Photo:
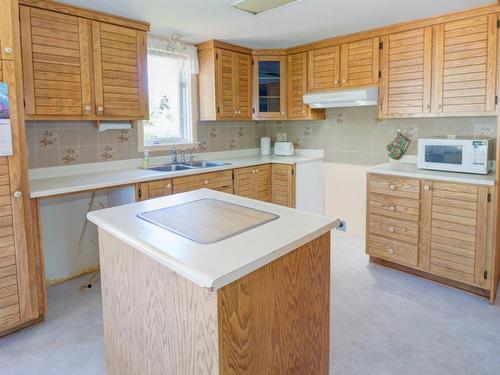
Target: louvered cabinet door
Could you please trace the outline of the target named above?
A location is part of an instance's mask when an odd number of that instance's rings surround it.
[[[303,96],[307,91],[307,52],[295,54],[288,56],[288,118],[294,120],[308,119],[309,115],[308,113],[309,109],[307,105],[304,104]]]
[[[488,209],[488,187],[472,185],[432,181],[423,181],[423,202],[422,206],[423,214],[423,227],[428,226],[429,233],[426,247],[428,255],[428,265],[423,265],[433,274],[464,283],[481,287],[486,287],[485,273],[486,269],[486,248]]]
[[[221,49],[216,49],[217,71],[217,112],[219,119],[232,119],[236,118],[237,107],[236,92],[237,91],[236,87],[238,83],[236,81],[237,76],[236,74],[239,63],[238,55],[237,53]]]
[[[237,92],[236,96],[237,102],[237,117],[240,119],[252,119],[252,98],[251,85],[252,63],[251,57],[252,56],[240,53],[236,53],[236,58],[238,66],[237,67]]]
[[[272,202],[272,203],[295,208],[295,178],[294,173],[295,165],[279,164],[272,164],[271,167]]]
[[[235,169],[233,172],[234,174],[234,194],[240,196],[251,198],[256,198],[255,193],[255,167],[251,167]]]
[[[431,111],[432,39],[432,28],[424,28],[389,35],[382,37],[383,46],[382,53],[382,76],[380,84],[380,90],[379,111],[380,117],[410,117],[429,116]]]
[[[25,104],[27,115],[51,115],[72,116],[93,115],[95,111],[92,92],[90,50],[90,21],[69,15],[40,9],[21,6],[20,10]]]
[[[375,38],[349,43],[341,46],[341,58],[340,83],[342,87],[356,87],[369,86],[378,84],[379,76],[379,58],[380,42],[379,38]]]
[[[263,201],[270,202],[272,194],[271,191],[271,165],[260,165],[255,167],[255,199]]]
[[[7,60],[14,60],[14,37],[13,33],[14,27],[12,20],[16,11],[17,5],[17,1],[7,0],[0,0],[0,59]]]
[[[149,117],[148,108],[147,83],[147,44],[145,32],[94,21],[92,21],[92,39],[94,66],[94,76],[96,111],[97,116],[145,119]]]
[[[308,91],[321,91],[334,89],[340,87],[340,46],[333,46],[310,51],[308,53]]]
[[[434,90],[433,111],[444,115],[451,114],[495,114],[495,89],[497,37],[497,15],[486,15],[473,18],[451,22],[436,26],[434,30],[435,47],[434,74],[433,80]]]

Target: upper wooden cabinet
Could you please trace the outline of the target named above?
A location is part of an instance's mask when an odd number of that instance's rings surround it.
[[[200,120],[248,120],[252,118],[252,100],[251,85],[252,63],[250,51],[237,47],[231,51],[232,46],[214,41],[209,41],[198,46],[198,52],[200,68],[199,80]]]
[[[287,94],[287,84],[286,75],[287,69],[286,56],[262,56],[253,56],[253,119],[286,119],[287,113],[287,102],[286,98]]]
[[[20,10],[25,103],[27,118],[100,119],[143,119],[148,118],[146,31],[133,28],[113,25],[107,22],[101,22],[62,12],[21,5]]]
[[[303,52],[287,56],[287,93],[288,105],[287,110],[288,114],[287,119],[292,120],[325,119],[325,109],[316,109],[312,110],[308,105],[304,104],[303,96],[307,91],[307,52]]]
[[[340,45],[313,50],[308,52],[308,91],[318,91],[331,90],[340,87]]]
[[[382,78],[380,84],[380,98],[379,103],[381,117],[404,117],[431,114],[431,103],[430,98],[431,90],[432,28],[422,28],[415,30],[388,35],[382,38]]]
[[[14,60],[14,25],[12,21],[13,17],[17,14],[17,1],[7,0],[0,0],[0,59],[7,60]]]
[[[495,114],[495,89],[497,49],[497,15],[490,15],[471,18],[439,25],[434,27],[434,56],[433,67],[434,71],[433,78],[432,111],[439,114]]]

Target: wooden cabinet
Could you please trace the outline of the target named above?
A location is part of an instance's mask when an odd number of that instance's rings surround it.
[[[272,198],[272,203],[290,207],[295,207],[295,166],[286,164],[271,164]]]
[[[486,296],[493,296],[492,290],[496,288],[492,275],[494,252],[494,208],[492,204],[495,196],[495,188],[488,186],[424,180],[386,175],[368,174],[367,223],[367,253],[372,257],[408,267],[407,271]]]
[[[303,96],[307,91],[307,52],[303,52],[287,56],[287,95],[288,103],[287,110],[288,114],[287,119],[292,120],[319,120],[325,118],[325,109],[311,109],[308,105],[304,104]]]
[[[12,21],[13,17],[17,14],[17,1],[9,0],[0,0],[0,59],[7,60],[14,60],[14,25]]]
[[[234,172],[234,194],[246,197],[269,202],[271,199],[271,165],[259,165],[250,167],[235,169]]]
[[[308,91],[322,91],[335,89],[340,87],[340,46],[337,45],[313,50],[308,52]]]
[[[273,56],[258,55],[253,57],[253,119],[286,119],[287,115],[287,85],[286,74],[287,70],[286,55]]]
[[[379,37],[348,43],[341,45],[340,86],[343,88],[351,88],[377,85],[379,80],[379,61],[380,39]]]
[[[434,27],[434,44],[433,77],[432,112],[444,115],[453,114],[457,115],[464,114],[468,115],[475,114],[495,114],[495,101],[497,46],[497,15],[486,15],[442,24]]]
[[[427,116],[431,114],[432,37],[432,28],[428,27],[397,33],[382,37],[383,48],[382,55],[379,109],[379,117],[398,117]]]
[[[252,118],[252,102],[251,81],[252,68],[251,51],[237,47],[231,50],[233,46],[211,40],[198,46],[198,52],[200,68],[199,81],[200,120],[248,120]]]
[[[173,183],[172,179],[163,179],[165,180],[152,181],[150,182],[138,183],[136,187],[136,200],[141,201],[161,197],[171,195],[173,192]]]
[[[173,179],[173,193],[179,193],[203,188],[207,188],[233,194],[233,174],[232,170],[226,170],[217,172],[203,173],[194,175],[179,177]]]
[[[10,157],[0,157],[0,336],[37,320],[44,314],[43,297],[39,300],[36,276],[36,261],[34,252],[29,211],[29,191],[25,166],[24,124],[22,120],[20,93],[21,72],[16,70],[16,61],[0,61],[1,69],[0,80],[9,84],[10,111],[12,127],[13,150],[14,154]]]
[[[63,12],[22,5],[20,9],[23,67],[26,115],[31,119],[136,119],[148,118],[146,31],[119,26],[74,15],[69,12]]]

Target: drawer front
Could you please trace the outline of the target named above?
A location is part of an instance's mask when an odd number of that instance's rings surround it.
[[[384,217],[376,215],[370,215],[369,226],[370,234],[374,234],[384,236],[393,239],[408,242],[414,244],[418,244],[418,237],[419,233],[418,228],[418,223]]]
[[[368,186],[369,188],[369,193],[383,194],[398,197],[413,199],[419,199],[420,193],[420,183],[418,179],[398,177],[397,176],[369,174]]]
[[[412,266],[418,266],[418,247],[415,245],[408,244],[374,235],[370,235],[368,243],[368,253],[369,255],[381,258],[401,264]]]
[[[173,190],[172,182],[171,178],[167,180],[156,181],[148,183],[148,197],[149,199],[159,197],[170,195],[171,195]]]
[[[178,193],[190,191],[202,188],[207,188],[215,190],[233,193],[233,174],[232,170],[208,173],[196,175],[174,178],[173,181],[174,189],[174,193]]]
[[[420,204],[418,200],[388,196],[379,194],[369,194],[369,210],[371,214],[386,216],[388,216],[392,218],[406,220],[414,222],[418,222],[419,218],[419,210]]]

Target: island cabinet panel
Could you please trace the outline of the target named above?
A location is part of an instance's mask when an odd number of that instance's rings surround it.
[[[121,117],[147,119],[149,114],[147,95],[147,44],[145,32],[96,21],[92,21],[93,66],[94,70],[95,99],[97,115],[108,117]]]
[[[173,178],[173,192],[178,193],[196,190],[202,188],[207,188],[232,194],[233,192],[233,170],[228,170],[224,171],[205,173],[195,175]]]
[[[251,167],[235,169],[234,172],[234,194],[264,201],[271,201],[271,165],[260,165]]]
[[[379,104],[380,108],[379,115],[383,117],[406,117],[431,115],[431,87],[432,65],[432,28],[428,27],[389,35],[381,38],[382,46],[380,94]]]
[[[336,89],[340,87],[340,46],[332,46],[313,50],[308,52],[308,91],[320,91]]]
[[[172,179],[165,179],[156,181],[141,183],[137,184],[136,189],[136,200],[139,201],[161,197],[171,195],[173,192],[173,184]]]
[[[14,29],[15,27],[12,21],[13,18],[16,13],[17,1],[11,0],[0,0],[0,59],[7,60],[14,60]]]
[[[434,57],[433,64],[434,68],[433,83],[434,87],[433,98],[433,112],[444,114],[495,114],[495,91],[497,48],[497,15],[485,15],[442,24],[434,27]]]
[[[25,110],[28,115],[73,115],[78,116],[93,115],[95,112],[91,78],[91,53],[90,49],[91,37],[90,21],[70,15],[24,6],[20,6],[25,103]]]
[[[272,198],[272,203],[290,207],[295,207],[295,166],[286,164],[271,164]]]
[[[341,45],[341,56],[340,79],[341,87],[346,88],[369,86],[377,85],[379,80],[379,61],[380,39],[377,37],[345,44]]]

